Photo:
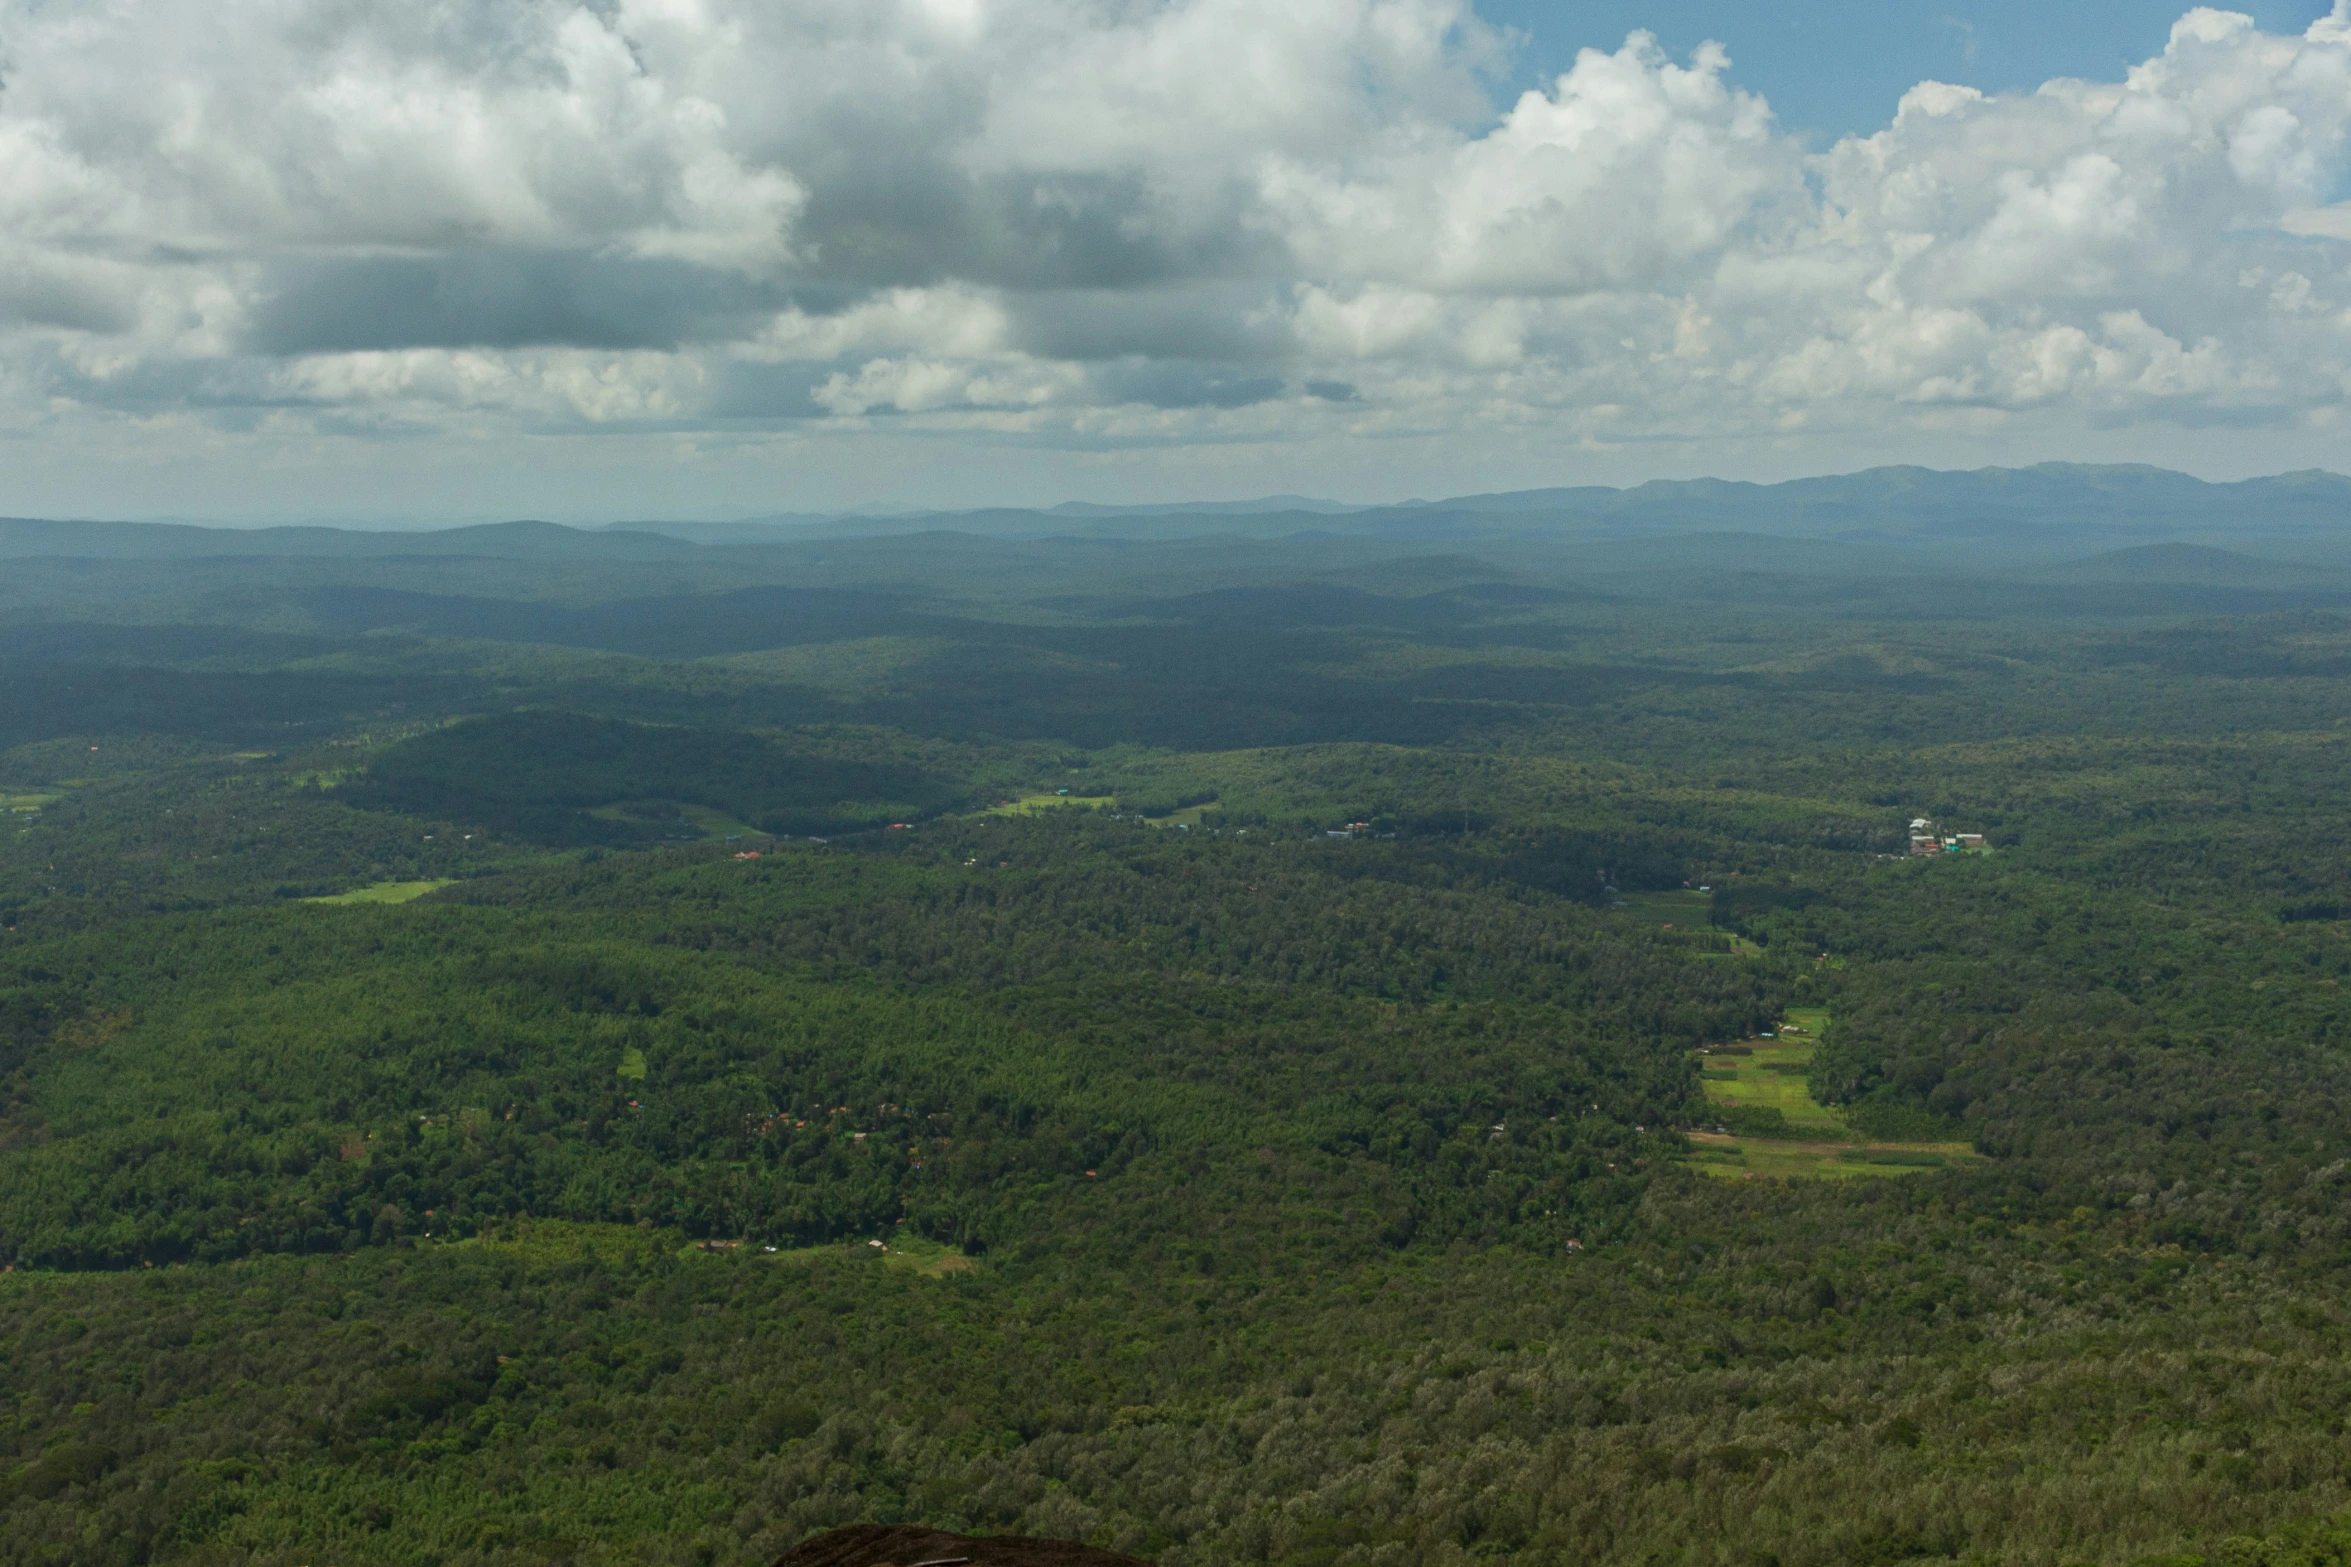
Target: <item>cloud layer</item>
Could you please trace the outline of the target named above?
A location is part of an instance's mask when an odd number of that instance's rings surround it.
[[[1813,153],[1782,133],[1715,48],[1675,61],[1640,34],[1505,106],[1488,95],[1507,45],[1452,0],[488,0],[86,0],[0,4],[0,432],[126,442],[196,429],[215,442],[661,432],[943,435],[1105,449],[1517,432],[1552,443],[1716,442],[1814,432],[1987,429],[2020,418],[2328,432],[2351,384],[2351,206],[2335,205],[2351,150],[2351,0],[2299,37],[2262,35],[2246,17],[2200,8],[2121,83],[2061,81],[2006,99],[1923,82],[1884,130]]]

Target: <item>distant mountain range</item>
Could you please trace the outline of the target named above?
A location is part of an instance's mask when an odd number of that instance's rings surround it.
[[[583,529],[539,521],[519,521],[426,531],[381,531],[318,526],[229,528],[185,524],[0,518],[0,558],[56,558],[106,560],[156,560],[228,557],[303,557],[326,558],[422,557],[608,561],[669,558],[696,553],[696,544],[644,530]]]
[[[941,530],[1000,539],[1162,540],[1220,534],[1267,540],[1329,537],[1443,545],[1582,546],[1645,541],[1658,548],[1699,536],[1815,541],[1883,558],[1945,555],[1979,572],[2009,564],[2038,564],[2116,548],[2167,542],[2321,555],[2351,564],[2351,477],[2313,470],[2223,484],[2142,465],[2045,464],[2030,468],[1949,471],[1897,466],[1767,485],[1723,480],[1655,481],[1631,488],[1556,488],[1355,507],[1292,496],[1211,505],[1111,507],[1069,504],[1047,510],[998,508],[890,516],[846,516],[722,524],[642,523],[615,527],[711,544],[885,536]],[[2183,556],[2157,558],[2188,571]]]
[[[1626,545],[1654,565],[1684,547],[1719,561],[1786,551],[1763,541],[1810,541],[1852,552],[1852,560],[1914,570],[1938,560],[1963,564],[1972,575],[2079,560],[2083,580],[2274,580],[2298,564],[2351,566],[2351,478],[2316,470],[2221,484],[2150,466],[2048,465],[1953,472],[1898,466],[1768,485],[1719,480],[1657,481],[1630,488],[1556,488],[1361,507],[1285,494],[1256,501],[1127,506],[1068,503],[1048,509],[998,508],[904,514],[791,515],[729,522],[643,521],[589,529],[526,521],[402,533],[325,527],[217,528],[171,524],[0,519],[0,558],[155,560],[207,557],[445,557],[618,564],[815,541],[948,533],[1005,541],[1147,542],[1222,537],[1303,542],[1322,537],[1405,547],[1492,548],[1508,555]],[[2096,562],[2080,558],[2149,545],[2201,546]],[[2235,550],[2243,564],[2223,568],[2211,551]]]

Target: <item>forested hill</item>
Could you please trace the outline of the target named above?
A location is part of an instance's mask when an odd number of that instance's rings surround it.
[[[884,537],[720,546],[532,527],[357,560],[310,554],[18,561],[0,598],[0,1563],[761,1563],[824,1529],[864,1522],[1078,1539],[1174,1567],[1372,1567],[1372,1563],[2337,1564],[2351,1539],[2351,1053],[2351,628],[2322,573],[2164,532],[2156,501],[2223,490],[2153,473],[1965,477],[1981,502],[2096,490],[2155,531],[2036,572],[1894,570],[1874,545],[1763,537],[1782,503],[1827,527],[1828,491],[1680,489],[1677,504],[1747,506],[1748,531],[1687,557],[1635,540],[1611,558],[1325,531],[1282,540]]]
[[[171,560],[204,557],[315,557],[331,559],[377,559],[394,556],[597,561],[657,560],[679,556],[691,546],[645,532],[584,530],[542,522],[520,521],[446,529],[400,531],[318,526],[242,528],[181,524],[0,518],[0,558],[43,557],[108,560]]]
[[[1425,544],[1445,540],[1554,540],[1726,533],[1854,541],[1942,550],[1955,546],[1994,551],[1993,566],[2119,543],[2172,539],[2254,539],[2319,548],[2351,561],[2351,479],[2318,470],[2218,484],[2159,468],[2051,463],[2030,468],[1942,471],[1900,466],[1770,484],[1713,480],[1653,481],[1626,490],[1598,487],[1528,490],[1386,505],[1346,505],[1283,495],[1257,502],[789,515],[718,523],[648,520],[586,530],[525,521],[411,532],[315,526],[251,528],[0,519],[0,558],[172,559],[211,556],[362,558],[441,556],[589,562],[672,560],[683,545],[738,549],[809,541],[948,532],[1003,539],[1163,540],[1197,536],[1362,538]]]

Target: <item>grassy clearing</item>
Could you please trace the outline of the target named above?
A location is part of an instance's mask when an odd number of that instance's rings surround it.
[[[1852,1138],[1841,1117],[1810,1096],[1806,1076],[1818,1029],[1826,1025],[1826,1011],[1800,1010],[1791,1013],[1774,1039],[1758,1038],[1707,1055],[1702,1066],[1703,1087],[1711,1101],[1727,1106],[1777,1109],[1793,1132],[1844,1142]]]
[[[1692,1132],[1690,1165],[1703,1173],[1726,1179],[1783,1178],[1843,1179],[1914,1174],[1978,1158],[1966,1144],[1897,1144],[1741,1138],[1719,1133]]]
[[[707,807],[685,805],[680,807],[680,814],[684,820],[698,829],[704,838],[742,838],[767,836],[761,829],[733,818],[723,812]]]
[[[852,1240],[807,1247],[774,1249],[745,1241],[709,1240],[683,1243],[681,1256],[735,1256],[771,1263],[803,1263],[825,1258],[861,1260],[934,1278],[974,1270],[978,1265],[956,1248],[918,1237],[904,1236],[882,1243],[869,1240]]]
[[[1710,926],[1711,896],[1693,889],[1625,893],[1618,899],[1626,906],[1616,912],[1647,922],[1672,925],[1677,929],[1704,929]]]
[[[979,1265],[957,1248],[917,1236],[907,1235],[891,1240],[879,1254],[886,1265],[915,1272],[927,1277],[938,1278],[954,1273],[975,1271]]]
[[[0,811],[13,812],[36,812],[64,797],[58,792],[0,794]]]
[[[1702,1057],[1701,1081],[1709,1101],[1727,1108],[1777,1109],[1788,1129],[1789,1136],[1764,1138],[1709,1131],[1692,1132],[1692,1167],[1721,1178],[1801,1177],[1834,1179],[1912,1174],[1977,1157],[1964,1143],[1880,1143],[1861,1140],[1836,1112],[1811,1098],[1806,1076],[1813,1047],[1829,1020],[1827,1009],[1791,1009],[1771,1038],[1760,1037],[1710,1051]]]
[[[453,883],[451,879],[381,882],[337,894],[308,898],[300,901],[317,904],[398,904],[408,902]]]
[[[1106,809],[1115,804],[1115,796],[1083,796],[1066,793],[1031,793],[1015,799],[1004,800],[978,813],[982,815],[1016,816],[1031,815],[1048,810],[1074,807],[1092,809]]]

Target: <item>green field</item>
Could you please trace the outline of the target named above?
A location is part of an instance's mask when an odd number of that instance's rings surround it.
[[[871,1248],[869,1244],[852,1242],[845,1248],[835,1246],[810,1249],[818,1252],[837,1255],[841,1251],[871,1250],[886,1266],[932,1278],[973,1271],[978,1265],[957,1247],[934,1241],[919,1235],[902,1232],[889,1240],[885,1248]]]
[[[872,1265],[935,1279],[975,1270],[978,1265],[956,1247],[902,1232],[886,1242],[870,1239],[781,1248],[745,1240],[726,1239],[679,1242],[675,1249],[681,1258],[732,1257],[765,1264],[810,1264],[827,1262]],[[675,1241],[675,1231],[663,1233]]]
[[[11,812],[36,812],[62,798],[62,794],[54,792],[41,793],[26,793],[0,794],[0,810]]]
[[[704,838],[742,838],[765,835],[760,829],[732,817],[720,810],[694,805],[683,805],[679,808],[682,819],[698,829]]]
[[[1791,1177],[1834,1179],[1915,1174],[1974,1161],[1978,1158],[1965,1144],[1869,1143],[1742,1138],[1715,1133],[1690,1133],[1694,1150],[1689,1162],[1702,1173],[1728,1179]]]
[[[1813,1100],[1805,1082],[1813,1047],[1829,1015],[1822,1009],[1792,1009],[1785,1017],[1777,1039],[1751,1039],[1731,1048],[1750,1053],[1732,1054],[1722,1048],[1705,1057],[1701,1076],[1709,1099],[1722,1105],[1777,1109],[1794,1132],[1848,1143],[1852,1136],[1840,1116]]]
[[[1710,895],[1692,889],[1624,893],[1617,900],[1625,906],[1616,912],[1644,921],[1672,925],[1677,929],[1704,929],[1710,926],[1711,900]]]
[[[391,881],[380,882],[341,893],[310,898],[301,901],[322,904],[398,904],[412,901],[438,889],[453,884],[449,879],[433,880]]]
[[[1808,1089],[1807,1075],[1814,1047],[1830,1016],[1827,1008],[1789,1008],[1773,1038],[1755,1038],[1702,1053],[1702,1086],[1709,1100],[1722,1106],[1777,1110],[1787,1125],[1786,1137],[1758,1137],[1711,1131],[1691,1133],[1693,1167],[1723,1178],[1779,1177],[1851,1178],[1856,1176],[1913,1174],[1977,1158],[1965,1144],[1871,1142],[1861,1139],[1837,1112],[1816,1102]]]
[[[1023,816],[1060,808],[1107,809],[1116,803],[1113,796],[1078,795],[1067,793],[1038,792],[1001,801],[977,814],[993,816]]]

